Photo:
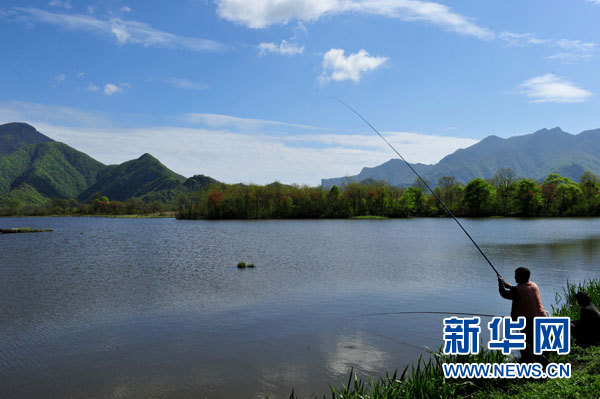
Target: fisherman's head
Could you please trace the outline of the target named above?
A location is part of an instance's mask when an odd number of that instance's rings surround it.
[[[588,306],[591,302],[591,300],[589,296],[586,292],[582,291],[579,291],[575,296],[576,299],[579,305],[582,307]]]
[[[518,267],[515,271],[515,281],[520,284],[521,283],[526,283],[529,281],[530,275],[530,271],[528,268],[524,267]]]

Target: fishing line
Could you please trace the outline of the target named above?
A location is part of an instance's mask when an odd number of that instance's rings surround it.
[[[429,314],[452,315],[470,316],[491,317],[499,317],[499,315],[478,313],[453,312],[433,311],[404,311],[400,312],[392,312],[374,313],[359,315],[361,317],[369,316],[390,315],[395,315],[416,314]]]
[[[459,221],[453,213],[433,190],[429,186],[423,178],[419,174],[404,158],[373,125],[372,125],[359,113],[349,105],[337,97],[329,97],[336,100],[345,106],[361,119],[389,146],[412,171],[435,197],[448,213],[454,220],[475,246],[499,278],[501,276],[497,270],[479,246]]]

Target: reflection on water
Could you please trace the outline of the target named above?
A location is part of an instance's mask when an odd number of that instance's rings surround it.
[[[494,273],[450,219],[302,221],[224,221],[128,220],[93,218],[32,218],[24,219],[0,219],[2,227],[30,226],[55,229],[52,234],[0,235],[0,398],[40,397],[179,397],[288,397],[292,387],[301,396],[328,392],[328,385],[345,381],[352,367],[363,377],[377,377],[415,361],[426,346],[436,348],[441,342],[442,315],[421,314],[361,316],[369,313],[412,311],[444,311],[508,314],[511,303],[499,298]],[[597,276],[600,247],[600,219],[522,219],[464,220],[465,225],[503,275],[511,280],[515,266],[526,265],[532,270],[532,278],[540,287],[544,305],[549,310],[556,291],[561,291],[567,279],[573,281]],[[238,270],[235,266],[240,260],[257,264],[255,269]]]
[[[340,376],[345,375],[351,367],[361,374],[366,373],[373,373],[383,368],[387,357],[385,352],[370,344],[364,338],[357,335],[351,336],[341,336],[336,339],[334,352],[325,352],[327,368],[331,374]]]

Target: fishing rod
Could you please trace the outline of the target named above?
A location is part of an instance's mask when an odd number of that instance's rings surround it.
[[[448,213],[454,220],[475,246],[499,278],[501,276],[497,270],[479,246],[459,221],[454,214],[434,191],[412,166],[404,158],[380,132],[359,113],[349,105],[337,97],[331,97],[345,106],[360,118],[389,146],[412,171],[435,197]]]

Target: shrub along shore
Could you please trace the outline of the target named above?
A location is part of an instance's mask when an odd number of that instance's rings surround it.
[[[542,399],[569,398],[597,398],[600,393],[600,347],[582,348],[572,343],[570,355],[551,354],[550,361],[558,363],[570,363],[572,368],[572,377],[568,379],[543,379],[537,380],[515,379],[476,379],[464,380],[444,379],[442,363],[490,363],[515,362],[512,358],[503,355],[498,351],[481,350],[478,355],[458,356],[445,355],[440,352],[433,354],[430,360],[426,361],[419,360],[416,365],[404,369],[402,373],[395,373],[379,379],[362,380],[352,373],[347,383],[331,387],[330,398],[335,399],[450,398],[492,398],[499,399],[538,398]],[[551,308],[553,316],[569,316],[573,320],[578,319],[580,311],[575,296],[578,291],[585,290],[590,296],[593,303],[600,304],[600,280],[592,280],[579,284],[568,284],[563,293],[558,295],[559,305]],[[292,392],[290,399],[300,398]]]
[[[45,216],[68,215],[79,216],[94,215],[113,216],[136,215],[173,215],[182,219],[254,219],[353,218],[362,219],[448,216],[447,212],[421,182],[417,181],[410,187],[395,187],[383,182],[369,180],[359,183],[353,182],[343,186],[330,188],[288,185],[275,182],[264,186],[256,185],[213,183],[201,190],[182,194],[172,200],[145,202],[138,198],[131,198],[125,201],[114,201],[105,196],[101,196],[87,203],[80,203],[73,199],[55,198],[41,207],[26,207],[15,201],[0,203],[0,216]],[[486,180],[477,177],[464,186],[451,176],[442,176],[433,184],[435,192],[456,216],[468,217],[511,216],[532,217],[577,216],[600,216],[600,178],[590,172],[585,172],[578,183],[557,174],[551,174],[539,182],[524,178],[517,178],[510,169],[501,169],[493,178]]]

